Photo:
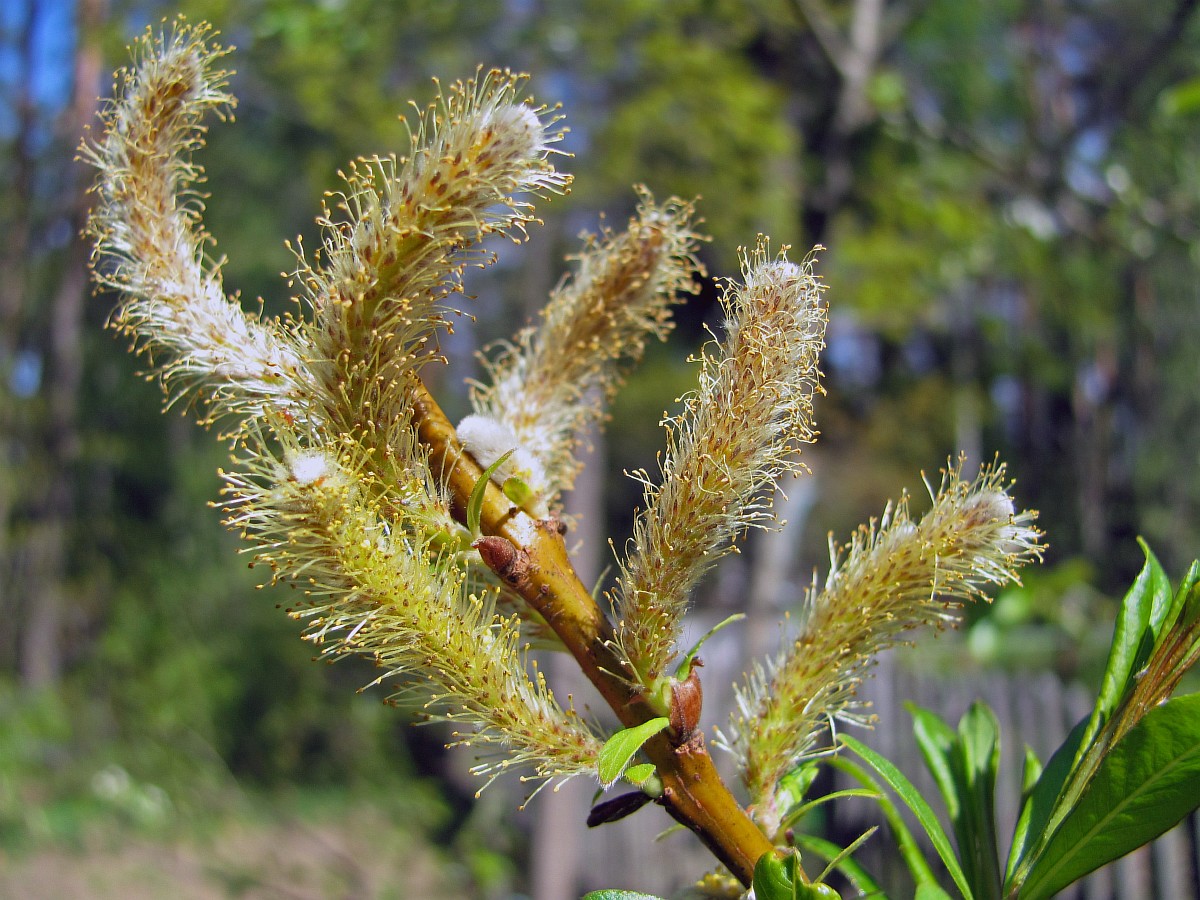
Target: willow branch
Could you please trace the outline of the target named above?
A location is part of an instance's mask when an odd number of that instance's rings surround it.
[[[658,715],[623,672],[623,663],[615,648],[613,628],[572,566],[556,520],[535,518],[513,504],[495,484],[489,482],[482,509],[481,529],[485,535],[506,539],[516,549],[515,560],[497,571],[551,627],[625,727],[640,724]],[[646,744],[644,750],[656,768],[665,788],[661,801],[673,818],[690,829],[745,886],[750,885],[756,861],[773,846],[734,798],[718,774],[698,730],[679,746],[666,731]],[[439,472],[454,498],[454,515],[464,522],[467,500],[484,471],[459,443],[453,427],[431,395],[418,383],[414,388],[414,417],[420,439],[428,448],[431,470]]]

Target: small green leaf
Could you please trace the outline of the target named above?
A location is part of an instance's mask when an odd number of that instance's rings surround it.
[[[679,680],[685,680],[690,673],[692,663],[700,648],[706,641],[723,628],[746,617],[744,613],[737,613],[726,618],[714,626],[699,639],[687,653],[677,668],[674,677]]]
[[[781,828],[793,827],[808,813],[823,804],[839,799],[853,797],[860,797],[870,799],[878,799],[880,795],[877,791],[866,789],[844,789],[814,798],[812,801],[794,806],[781,818]]]
[[[466,514],[468,528],[473,536],[479,536],[483,502],[486,494],[487,485],[492,476],[516,450],[510,450],[496,460],[485,470],[477,481],[469,498]]]
[[[752,884],[756,900],[796,900],[797,896],[795,880],[795,854],[786,854],[781,851],[768,851],[759,858],[754,869]]]
[[[503,492],[507,498],[519,507],[525,507],[534,496],[532,488],[524,481],[518,477],[512,476],[504,481],[502,488]]]
[[[841,857],[843,850],[836,844],[823,838],[807,834],[796,834],[795,839],[796,846],[829,863],[836,870],[849,880],[860,896],[883,895],[882,888],[860,864],[850,856]]]
[[[1173,699],[1153,709],[1110,750],[1074,808],[1069,811],[1033,865],[1020,893],[1023,900],[1049,897],[1095,869],[1155,839],[1200,805],[1200,707],[1200,693]]]
[[[1000,897],[1001,879],[995,817],[995,788],[999,758],[999,726],[994,714],[986,704],[976,701],[959,722],[957,733],[950,732],[951,742],[946,748],[945,758],[952,779],[949,785],[939,784],[949,808],[953,805],[952,822],[965,874],[978,900]]]
[[[651,895],[633,891],[609,889],[604,889],[590,892],[583,897],[582,900],[665,900],[655,895]]]
[[[879,774],[914,814],[930,839],[962,895],[969,900],[973,895],[949,839],[942,828],[933,810],[903,773],[890,761],[875,751],[848,735],[841,735],[840,740]]]
[[[844,861],[850,858],[854,852],[872,836],[880,827],[876,825],[870,828],[838,853],[833,859],[829,860],[827,866],[816,879],[816,883],[822,883],[829,874],[833,871]]]
[[[1006,896],[1018,884],[1023,882],[1039,843],[1049,830],[1049,823],[1057,808],[1058,800],[1071,773],[1073,762],[1078,754],[1078,748],[1090,719],[1085,717],[1075,726],[1061,745],[1054,751],[1029,794],[1022,808],[1015,831],[1007,865],[1004,885]]]
[[[655,718],[636,726],[618,731],[609,738],[601,749],[598,759],[598,773],[601,783],[606,787],[611,786],[619,778],[631,759],[651,737],[669,726],[669,718],[664,716]]]
[[[624,774],[626,780],[635,785],[639,786],[656,771],[655,766],[651,763],[644,763],[628,767]]]
[[[925,883],[937,885],[936,878],[911,830],[890,796],[884,792],[883,785],[860,765],[854,763],[844,756],[836,756],[829,761],[829,765],[844,772],[857,781],[867,787],[875,790],[878,804],[892,832],[900,853],[918,888]]]

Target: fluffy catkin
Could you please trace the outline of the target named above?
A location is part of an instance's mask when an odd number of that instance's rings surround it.
[[[726,314],[725,338],[716,348],[702,352],[699,388],[684,399],[682,414],[667,420],[668,442],[660,483],[654,484],[644,472],[639,474],[646,486],[646,507],[636,522],[631,554],[623,566],[617,589],[619,617],[618,637],[635,679],[648,686],[657,685],[673,655],[691,588],[747,527],[769,527],[774,521],[769,494],[784,475],[800,471],[797,449],[814,438],[813,403],[819,388],[818,356],[824,345],[826,314],[811,257],[800,265],[772,256],[762,238],[754,251],[743,255],[743,285],[727,287],[722,303]]]
[[[447,298],[460,290],[464,267],[489,261],[477,248],[482,238],[499,233],[516,239],[534,219],[530,204],[516,196],[562,191],[570,179],[550,165],[551,145],[562,136],[551,128],[557,119],[549,110],[522,102],[519,93],[527,77],[493,69],[442,93],[419,120],[409,157],[362,159],[350,167],[334,213],[327,210],[321,221],[325,231],[324,248],[312,265],[298,252],[300,267],[294,275],[314,316],[306,334],[313,347],[325,402],[339,423],[350,428],[362,414],[383,421],[404,415],[409,406],[405,379],[436,354],[435,331],[446,324]]]
[[[605,404],[633,364],[640,360],[649,338],[664,338],[670,329],[669,308],[679,292],[693,288],[692,274],[700,268],[693,254],[697,238],[691,227],[692,207],[676,199],[657,206],[647,192],[642,193],[640,206],[625,231],[588,238],[573,275],[555,290],[536,327],[524,330],[492,360],[484,360],[488,377],[473,388],[471,398],[475,414],[503,425],[515,442],[504,450],[517,447],[536,458],[540,481],[530,485],[547,505],[553,504],[559,493],[570,488],[579,467],[575,455],[579,433],[603,416]]]
[[[321,647],[324,656],[366,655],[387,672],[382,678],[402,678],[402,692],[424,699],[431,718],[461,723],[470,729],[454,736],[457,743],[505,750],[504,756],[488,755],[476,770],[493,776],[513,765],[530,765],[539,779],[563,778],[594,771],[599,744],[579,717],[560,708],[539,672],[528,676],[516,621],[496,614],[493,594],[467,592],[465,574],[452,554],[437,551],[437,523],[416,517],[398,522],[397,511],[409,508],[408,496],[392,496],[363,483],[362,466],[351,449],[338,456],[286,446],[278,459],[252,435],[244,441],[243,472],[225,473],[227,522],[255,545],[259,560],[270,567],[275,578],[301,587],[306,601],[290,614],[308,621],[306,637]]]
[[[167,35],[146,34],[132,46],[135,64],[117,73],[113,96],[101,116],[102,137],[82,144],[81,157],[97,169],[96,201],[87,229],[94,240],[93,269],[98,282],[124,295],[111,323],[154,357],[156,372],[171,400],[205,395],[216,413],[254,414],[268,408],[295,410],[307,373],[292,335],[274,321],[260,322],[224,294],[219,266],[205,254],[212,242],[201,224],[202,201],[194,186],[203,181],[203,171],[191,158],[204,141],[203,118],[210,113],[226,119],[235,102],[226,89],[228,73],[217,67],[226,50],[209,45],[210,29],[179,24]]]
[[[822,589],[811,588],[804,599],[798,636],[764,668],[756,665],[746,686],[736,689],[738,708],[719,743],[736,755],[758,819],[768,834],[773,834],[784,811],[776,808],[775,792],[781,778],[799,762],[819,751],[816,743],[831,718],[862,722],[855,699],[857,688],[878,653],[901,640],[906,632],[923,625],[944,626],[962,602],[982,596],[983,586],[1017,581],[1017,569],[1041,555],[1040,534],[1033,526],[1035,513],[1015,514],[1001,465],[986,466],[972,483],[961,479],[961,463],[946,470],[929,512],[916,522],[909,516],[907,496],[888,508],[879,522],[860,528],[846,547],[831,547],[831,570]]]

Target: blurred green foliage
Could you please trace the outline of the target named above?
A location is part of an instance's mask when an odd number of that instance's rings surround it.
[[[987,661],[1089,670],[1092,645],[1108,636],[1105,599],[1141,565],[1133,535],[1143,533],[1173,571],[1200,545],[1197,384],[1200,151],[1197,21],[1166,0],[1129,4],[891,3],[857,115],[843,129],[844,80],[826,31],[848,42],[856,4],[776,0],[632,0],[553,5],[526,0],[116,2],[104,27],[105,67],[124,64],[123,43],[134,30],[177,11],[213,21],[235,46],[237,122],[214,127],[206,151],[208,215],[229,288],[277,313],[289,307],[281,273],[296,265],[282,241],[300,234],[311,253],[320,240],[313,219],[339,168],[359,154],[404,152],[406,101],[428,102],[434,78],[468,78],[478,64],[528,70],[537,100],[565,104],[575,192],[542,208],[547,227],[478,283],[485,328],[506,327],[538,306],[581,227],[594,230],[603,211],[618,225],[633,205],[632,182],[697,201],[713,240],[702,255],[716,277],[736,272],[735,248],[763,230],[798,256],[819,240],[833,315],[820,443],[810,455],[821,493],[803,540],[802,568],[824,564],[826,531],[844,535],[890,497],[968,442],[987,459],[998,450],[1017,477],[1020,503],[1042,508],[1053,563],[971,622],[965,647]],[[293,784],[364,791],[393,802],[415,829],[462,843],[475,885],[511,882],[513,843],[490,844],[494,811],[460,829],[451,818],[462,799],[425,786],[436,736],[412,738],[403,715],[353,691],[376,674],[355,665],[317,666],[286,615],[287,592],[259,590],[211,508],[226,450],[176,415],[160,416],[155,389],[136,382],[125,349],[99,329],[112,298],[96,297],[86,315],[78,461],[66,475],[73,496],[63,682],[36,695],[19,684],[16,645],[27,612],[13,614],[0,683],[0,843],[9,848],[43,837],[68,837],[91,817],[153,832],[224,807],[234,797]],[[655,465],[660,417],[695,381],[683,358],[712,326],[714,285],[707,281],[666,349],[656,348],[617,401],[610,426],[606,532],[621,540],[640,492],[621,470]],[[63,267],[55,178],[68,164],[73,135],[37,143],[27,347],[50,341],[45,299]],[[6,445],[15,491],[46,476],[36,427]],[[20,406],[20,423],[40,422],[47,404],[37,395]],[[11,201],[21,186],[5,162],[0,194]],[[19,538],[27,524],[16,517],[0,525]],[[461,361],[445,380],[471,372]],[[7,109],[17,90],[3,83]]]

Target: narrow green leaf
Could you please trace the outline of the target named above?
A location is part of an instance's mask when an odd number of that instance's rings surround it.
[[[912,811],[930,839],[963,897],[972,900],[972,892],[953,849],[933,810],[903,773],[885,757],[848,735],[841,735],[840,740],[871,767]]]
[[[1004,889],[1006,896],[1024,879],[1040,840],[1045,836],[1064,786],[1073,769],[1079,746],[1091,718],[1086,716],[1072,730],[1051,756],[1024,804],[1015,830],[1006,870]]]
[[[610,786],[619,779],[626,766],[646,741],[669,726],[669,719],[665,717],[658,717],[636,726],[620,730],[611,736],[602,747],[598,757],[598,775],[601,782],[605,787]]]
[[[795,843],[797,847],[832,865],[834,869],[846,877],[861,896],[883,895],[882,889],[865,868],[850,856],[840,858],[843,851],[838,845],[826,839],[807,834],[796,834]]]
[[[916,887],[914,895],[914,900],[951,900],[950,895],[945,892],[936,882],[924,882]]]
[[[854,852],[872,836],[881,827],[877,825],[870,828],[838,853],[833,859],[829,860],[827,866],[819,875],[816,880],[817,883],[824,882],[827,876],[833,871],[845,860],[851,858]]]
[[[1000,899],[1001,879],[995,809],[995,792],[1000,753],[999,725],[992,710],[984,703],[976,701],[959,722],[954,767],[962,803],[962,816],[954,824],[961,857],[977,900],[988,898]]]
[[[746,618],[745,613],[738,613],[730,616],[715,625],[699,639],[687,653],[677,668],[675,674],[676,679],[683,680],[687,678],[690,673],[692,662],[703,644],[716,633],[731,624]]]
[[[1089,872],[1149,842],[1172,827],[1200,805],[1200,693],[1175,698],[1150,711],[1107,755],[1075,807],[1068,813],[1032,867],[1021,892],[1022,900],[1050,897]]]
[[[1042,764],[1036,753],[1030,746],[1026,744],[1022,768],[1021,791],[1022,804],[1026,802],[1039,779],[1043,770]]]
[[[889,795],[884,792],[883,785],[861,766],[851,761],[844,756],[836,756],[829,760],[829,765],[845,773],[855,780],[878,793],[877,801],[886,821],[891,829],[899,850],[916,884],[937,884],[937,879],[906,821]]]
[[[515,451],[515,449],[507,452],[492,463],[482,474],[474,486],[468,502],[466,514],[468,528],[473,536],[479,536],[483,502],[486,494],[487,485],[492,476],[498,469]]]
[[[633,891],[609,889],[604,889],[590,892],[583,897],[582,900],[663,900],[665,899],[657,896]]]
[[[853,797],[859,797],[877,800],[880,796],[877,791],[869,789],[844,789],[820,796],[808,802],[794,806],[781,818],[781,828],[793,827],[808,813],[814,809],[826,803],[839,799]]]
[[[1146,558],[1145,565],[1122,601],[1115,629],[1112,645],[1093,714],[1078,749],[1077,758],[1082,756],[1133,686],[1135,678],[1149,658],[1164,618],[1172,606],[1172,592],[1169,580],[1155,556],[1144,542],[1140,542]]]

